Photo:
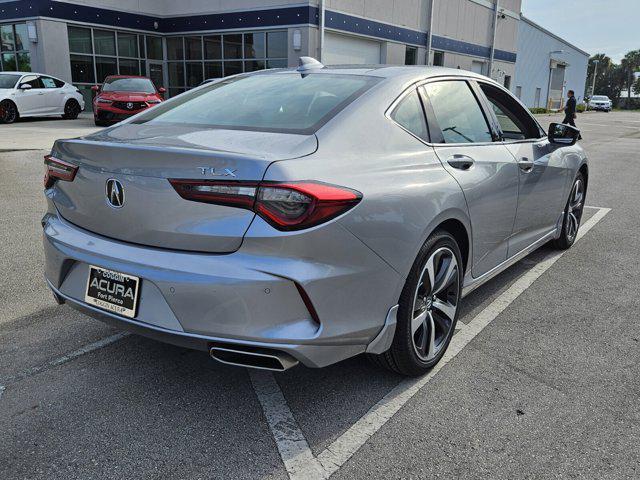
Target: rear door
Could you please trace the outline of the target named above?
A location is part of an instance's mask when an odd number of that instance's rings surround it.
[[[44,88],[46,103],[46,113],[58,113],[64,111],[64,99],[65,93],[63,90],[64,82],[47,76],[41,76],[40,79]]]
[[[515,218],[518,192],[518,169],[515,160],[504,145],[496,140],[491,121],[485,115],[472,86],[462,78],[428,82],[421,88],[427,113],[430,134],[435,150],[443,165],[457,181],[465,194],[472,225],[473,252],[472,273],[474,277],[480,276],[506,260],[508,251],[508,244]]]
[[[478,82],[479,86],[497,123],[502,142],[513,156],[518,165],[519,189],[516,218],[513,233],[509,243],[509,258],[554,231],[564,207],[565,186],[568,180],[568,173],[562,156],[553,154],[554,150],[541,128],[529,113],[509,92],[486,82]]]

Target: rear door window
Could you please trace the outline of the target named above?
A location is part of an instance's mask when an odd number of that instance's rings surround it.
[[[426,122],[423,107],[420,99],[415,88],[411,93],[407,94],[399,103],[390,115],[393,120],[407,130],[416,136],[426,141],[429,141]]]
[[[166,123],[199,125],[217,128],[290,133],[311,134],[381,79],[375,77],[344,74],[287,73],[264,73],[240,76],[214,83],[208,84],[149,110],[137,119],[135,123]]]
[[[41,80],[45,88],[59,88],[64,84],[61,82],[56,80],[50,77],[42,76],[41,75]],[[61,86],[57,83],[62,83]]]
[[[477,143],[492,142],[492,136],[489,125],[477,100],[468,82],[460,80],[453,80],[449,81],[441,81],[424,84],[424,90],[432,107],[437,123],[441,130],[444,143]]]

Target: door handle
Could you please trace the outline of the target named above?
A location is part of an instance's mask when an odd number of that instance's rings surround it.
[[[526,157],[522,157],[518,162],[518,165],[520,169],[526,173],[528,173],[532,171],[534,164],[534,162]]]
[[[447,163],[452,167],[461,170],[469,170],[474,163],[474,159],[466,155],[456,154],[451,157],[447,159]]]
[[[38,95],[43,95],[46,93],[42,92],[39,92]]]

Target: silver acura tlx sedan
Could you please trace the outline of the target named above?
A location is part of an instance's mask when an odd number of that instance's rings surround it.
[[[114,126],[82,138],[57,141],[46,159],[45,192],[49,208],[43,219],[46,277],[56,299],[96,318],[159,340],[205,351],[224,363],[282,371],[299,363],[319,368],[365,352],[377,363],[405,375],[420,375],[440,361],[453,336],[461,300],[466,294],[546,242],[565,249],[574,243],[580,223],[588,182],[587,158],[577,143],[578,129],[553,123],[547,133],[510,92],[488,78],[459,70],[425,67],[362,66],[330,68],[305,57],[298,69],[272,70],[243,74],[203,85]]]

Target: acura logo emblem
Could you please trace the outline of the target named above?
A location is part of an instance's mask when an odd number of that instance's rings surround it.
[[[132,102],[128,102],[126,105],[128,109],[133,109],[134,105]]]
[[[124,204],[124,189],[122,185],[118,180],[114,179],[108,179],[106,183],[106,198],[109,205],[114,208],[121,208]]]

